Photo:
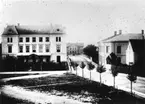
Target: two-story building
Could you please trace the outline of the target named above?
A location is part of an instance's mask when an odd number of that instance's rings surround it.
[[[30,55],[36,55],[42,59],[44,61],[52,61],[57,62],[66,61],[66,43],[64,39],[65,35],[64,27],[63,27],[59,25],[38,26],[31,26],[21,25],[17,24],[19,25],[9,25],[5,28],[3,33],[2,36],[2,57],[4,57],[7,55],[18,57],[25,57],[25,60],[27,60]]]
[[[67,43],[67,55],[79,55],[83,53],[84,44],[82,43]]]
[[[117,32],[115,31],[113,36],[107,38],[99,42],[98,41],[99,51],[99,62],[103,64],[108,68],[110,68],[111,65],[107,63],[107,58],[110,54],[111,53],[113,52],[118,58],[122,64],[129,64],[130,62],[135,63],[136,63],[137,57],[141,57],[136,55],[140,54],[139,53],[139,51],[145,52],[144,50],[145,48],[144,38],[145,36],[144,31],[143,29],[141,33],[134,33],[122,34],[122,33],[121,29],[117,35]],[[138,44],[138,47],[142,47],[143,48],[136,49],[137,47]],[[138,52],[137,54],[135,53]],[[144,57],[143,55],[142,57]],[[140,44],[142,45],[139,45]]]

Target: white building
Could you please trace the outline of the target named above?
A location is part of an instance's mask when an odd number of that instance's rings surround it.
[[[67,43],[67,55],[79,55],[83,53],[84,44],[82,43]]]
[[[4,31],[2,35],[2,57],[4,57],[7,55],[19,57],[27,57],[32,54],[38,55],[40,57],[44,60],[47,61],[56,61],[54,62],[66,61],[66,44],[64,39],[65,35],[66,35],[64,31],[64,27],[58,25],[42,26],[28,26],[18,25],[16,26],[12,25],[8,25],[4,30]]]
[[[135,57],[139,57],[135,53],[134,49],[138,47],[135,45],[133,44],[137,44],[142,43],[142,49],[143,51],[145,48],[145,44],[143,44],[143,42],[137,42],[140,41],[144,40],[145,34],[144,35],[144,31],[143,29],[141,33],[136,33],[122,34],[121,29],[117,35],[117,32],[115,31],[113,36],[107,38],[99,42],[98,41],[99,51],[99,62],[103,64],[104,64],[109,70],[111,65],[107,63],[107,58],[110,54],[111,53],[113,52],[118,58],[122,64],[129,64],[130,62],[135,63],[136,63],[137,58],[136,60]],[[141,49],[136,49],[140,51]],[[139,47],[141,46],[137,46]]]

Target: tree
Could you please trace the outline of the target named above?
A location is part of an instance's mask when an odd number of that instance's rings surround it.
[[[91,70],[92,70],[96,67],[91,63],[93,62],[89,62],[88,64],[88,68],[90,72],[90,81],[91,79]]]
[[[131,90],[131,96],[132,94],[132,82],[135,82],[137,79],[137,77],[134,72],[135,68],[135,63],[134,65],[130,66],[132,65],[129,65],[129,70],[127,78],[130,80],[131,88],[130,86]]]
[[[112,75],[114,78],[114,89],[115,87],[115,78],[118,74],[119,70],[118,72],[118,69],[116,65],[111,65],[111,71]]]
[[[86,46],[83,50],[84,54],[88,56],[89,57],[91,57],[94,62],[97,63],[98,63],[98,47],[97,47],[94,45],[90,45]]]
[[[76,62],[72,62],[71,64],[73,67],[75,71],[76,69],[76,76],[77,74],[77,68],[79,64]]]
[[[84,77],[84,69],[86,65],[85,66],[84,62],[81,62],[80,67],[81,69],[82,67],[82,77]]]
[[[100,86],[101,84],[101,74],[106,71],[104,66],[101,64],[99,64],[97,68],[97,72],[101,73],[100,74]]]

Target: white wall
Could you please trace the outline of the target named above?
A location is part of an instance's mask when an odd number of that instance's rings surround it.
[[[65,36],[65,34],[58,35],[56,34],[57,35],[51,34],[53,35],[45,34],[32,34],[26,35],[28,34],[22,34],[24,35],[20,35],[19,37],[23,37],[23,42],[20,42],[18,43],[18,35],[17,35],[8,36],[13,38],[13,42],[11,43],[7,43],[7,36],[4,36],[3,34],[2,39],[2,54],[4,55],[6,54],[19,56],[22,55],[29,55],[33,53],[32,50],[32,44],[36,44],[37,46],[35,54],[40,55],[52,55],[51,60],[57,61],[56,60],[57,55],[61,56],[61,61],[66,61],[66,43],[64,39],[63,39]],[[18,50],[19,50],[18,48],[18,44],[22,45],[23,45],[23,51],[24,51],[23,53],[19,53]],[[45,47],[44,49],[45,45],[46,44],[50,44],[50,52],[45,52]],[[12,53],[8,53],[8,49],[7,45],[9,44],[13,45],[12,48]],[[56,44],[60,44],[61,46],[61,50],[60,52],[56,52]],[[43,51],[41,54],[39,51],[39,46],[37,45],[42,44],[44,45],[43,47]],[[27,54],[25,50],[26,45],[30,45],[30,52],[28,53]],[[56,37],[61,37],[61,42],[56,42]],[[32,37],[36,37],[36,43],[34,42],[32,42]],[[26,42],[26,37],[30,37],[30,42]],[[39,37],[43,37],[43,42],[39,42]],[[49,37],[49,42],[45,42],[45,37]]]
[[[129,44],[126,51],[126,64],[130,65],[128,64],[131,62],[135,63],[134,62],[134,53],[130,43]]]

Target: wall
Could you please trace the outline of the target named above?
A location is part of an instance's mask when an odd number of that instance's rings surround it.
[[[32,34],[26,35],[28,34],[24,34],[19,36],[20,37],[24,37],[23,42],[20,42],[18,43],[18,35],[14,35],[10,36],[13,37],[13,43],[7,43],[7,36],[4,36],[3,34],[2,39],[2,54],[5,55],[7,54],[12,55],[20,56],[25,55],[23,56],[33,54],[32,49],[32,44],[36,44],[37,46],[36,45],[36,50],[35,54],[40,55],[52,55],[51,60],[54,60],[56,63],[56,59],[57,55],[61,56],[61,61],[66,61],[66,44],[64,40],[63,39],[65,36],[65,34],[57,35],[58,34],[54,35],[54,34],[48,36],[48,34],[44,35],[46,34]],[[11,44],[13,45],[12,49],[12,53],[8,53],[8,49],[7,44]],[[19,50],[18,48],[18,44],[22,45],[23,45],[23,51],[24,51],[23,53],[19,53],[18,50]],[[45,44],[50,44],[50,52],[45,52]],[[59,52],[56,52],[56,44],[60,44],[61,46],[61,52],[57,53]],[[42,44],[44,45],[43,48],[43,52],[41,53],[39,52],[39,48],[38,44]],[[26,53],[25,48],[26,45],[30,45],[30,52]],[[56,42],[56,37],[61,37],[61,42]],[[27,37],[31,37],[30,40],[30,42],[26,42],[25,39]],[[36,37],[36,43],[32,42],[32,37]],[[43,42],[39,42],[39,37],[43,37]],[[49,42],[45,42],[45,37],[49,37]]]

